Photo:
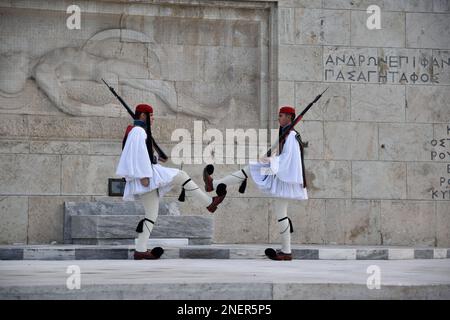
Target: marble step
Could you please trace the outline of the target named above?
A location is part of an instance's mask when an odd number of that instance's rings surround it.
[[[427,259],[450,259],[450,248],[427,248],[368,246],[309,246],[293,245],[292,250],[293,260],[404,260]],[[115,259],[133,259],[134,245],[118,245],[114,246],[102,245],[2,245],[0,249],[0,260],[84,260]],[[160,246],[164,247],[165,252],[161,259],[267,259],[264,254],[265,247],[277,247],[276,245],[264,244],[251,244],[247,245],[229,244],[199,245],[186,245],[186,239],[176,239],[177,243],[172,240],[165,239],[165,243],[156,239],[150,239],[149,247]]]
[[[133,245],[136,234],[135,228],[139,222],[144,216],[144,208],[140,202],[129,201],[125,202],[121,201],[97,201],[93,202],[65,202],[64,209],[64,243],[69,244],[92,245]],[[177,238],[188,239],[189,244],[211,244],[213,235],[213,216],[205,216],[180,215],[178,209],[171,207],[169,204],[161,203],[158,218],[152,232],[152,238]]]

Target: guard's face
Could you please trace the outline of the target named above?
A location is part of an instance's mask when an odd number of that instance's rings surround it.
[[[280,126],[283,127],[291,123],[291,115],[289,114],[283,113],[279,113],[278,121]]]

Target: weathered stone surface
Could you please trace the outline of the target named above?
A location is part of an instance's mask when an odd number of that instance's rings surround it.
[[[356,249],[323,249],[319,251],[319,259],[322,260],[355,260],[356,258]]]
[[[384,0],[384,10],[391,11],[397,11],[418,12],[433,12],[433,1],[425,0]]]
[[[333,241],[333,236],[329,236],[325,212],[325,201],[318,199],[311,199],[307,201],[290,201],[288,207],[288,217],[291,219],[294,231],[291,235],[291,242],[295,244],[324,244]],[[269,242],[279,244],[281,240],[279,227],[273,205],[273,201],[271,201],[269,209]]]
[[[27,243],[28,214],[28,197],[20,197],[12,196],[14,197],[0,196],[0,243],[2,244]]]
[[[86,201],[90,200],[90,196],[82,197],[58,196],[30,196],[28,202],[28,244],[48,244],[53,242],[62,243],[64,242],[63,233],[64,228],[66,225],[64,221],[64,202],[69,201]]]
[[[336,9],[359,9],[366,10],[368,6],[372,5],[376,5],[380,7],[380,8],[384,8],[384,0],[360,0],[356,1],[352,0],[325,0],[327,1],[323,1],[323,7],[325,8]]]
[[[27,118],[24,116],[14,115],[2,114],[0,118],[0,134],[1,138],[6,137],[27,136],[28,134]]]
[[[327,45],[350,45],[350,11],[342,10],[329,10],[307,9],[299,8],[295,10],[295,40],[296,44],[314,45],[322,44]]]
[[[321,8],[322,6],[322,0],[279,0],[277,4],[281,7],[292,7],[311,8]]]
[[[306,176],[307,180],[308,196],[311,198],[349,198],[351,195],[351,178],[352,180],[350,163],[347,161],[339,161],[305,160]]]
[[[296,130],[301,133],[302,141],[308,142],[308,146],[304,150],[304,159],[323,159],[324,149],[324,136],[323,123],[320,121],[303,121],[298,125],[296,126]]]
[[[30,149],[30,143],[26,141],[20,140],[0,140],[0,153],[10,154],[11,153],[29,153]]]
[[[94,248],[75,248],[75,260],[100,260],[105,259],[103,260],[120,259],[128,259],[128,249],[116,248],[112,248],[108,250],[101,250]]]
[[[66,155],[62,157],[62,194],[91,195],[106,195],[108,186],[108,178],[116,178],[115,173],[119,158],[118,156],[95,156],[73,155]]]
[[[436,237],[435,224],[436,224],[435,205],[433,201],[381,201],[381,228],[384,245],[423,245],[434,246]]]
[[[438,80],[439,84],[443,84],[448,85],[450,84],[450,50],[433,50],[432,52],[433,60],[428,60],[432,62],[432,71],[435,76]]]
[[[297,107],[297,110],[301,110],[309,104],[317,95],[321,93],[327,88],[329,88],[324,95],[305,115],[304,120],[339,120],[343,121],[350,120],[350,85],[346,84],[328,84],[304,82],[295,82],[295,101],[302,107]]]
[[[413,86],[407,86],[406,91],[407,103],[408,107],[406,110],[406,120],[409,122],[445,123],[450,121],[450,109],[448,106],[448,101],[450,101],[450,90],[444,86],[423,86],[419,87]],[[424,106],[428,106],[425,109]]]
[[[214,236],[213,241],[216,243],[268,243],[268,199],[244,198],[240,201],[227,197],[217,210],[214,217]]]
[[[352,197],[362,199],[406,199],[406,164],[394,162],[364,161],[354,161],[352,164]]]
[[[291,8],[279,8],[278,24],[278,28],[280,44],[295,44],[295,9]]]
[[[436,248],[432,251],[434,251],[433,258],[436,259],[446,259],[447,257],[447,249],[443,248]]]
[[[1,248],[0,251],[0,260],[23,260],[23,258],[24,252],[23,254],[24,249],[17,249]]]
[[[434,12],[449,12],[450,10],[450,2],[447,0],[433,0],[433,8]]]
[[[407,198],[410,199],[437,200],[450,200],[450,193],[443,183],[441,187],[441,177],[444,177],[444,182],[448,170],[447,163],[418,162],[416,163],[407,163]]]
[[[0,180],[2,183],[0,186],[0,194],[58,194],[60,191],[60,171],[61,161],[59,156],[53,155],[19,154],[1,154],[0,157]]]
[[[294,101],[298,101],[295,98],[295,82],[291,81],[280,81],[278,84],[278,105],[280,106],[287,105],[291,105],[291,106],[295,105]]]
[[[360,84],[351,86],[351,114],[352,120],[363,121],[396,122],[403,122],[405,119],[405,89],[401,86],[371,85],[366,85]]]
[[[406,23],[407,27],[406,32],[406,43],[407,47],[422,48],[450,49],[450,40],[448,36],[448,32],[443,31],[450,29],[450,20],[448,14],[415,13],[406,13]]]
[[[430,160],[430,154],[432,147],[430,143],[433,138],[433,128],[431,124],[399,124],[387,123],[378,125],[379,131],[379,148],[380,160],[409,161],[425,161]]]
[[[306,260],[318,260],[319,258],[319,250],[317,249],[293,249],[292,252],[293,259]]]
[[[282,45],[279,49],[279,76],[280,80],[309,81],[322,81],[322,66],[321,62],[322,58],[322,47],[306,47],[294,45]]]
[[[23,259],[26,260],[75,260],[75,249],[71,248],[64,249],[48,250],[45,248],[39,249],[41,248],[24,248]]]
[[[443,247],[450,247],[450,207],[449,202],[436,202],[436,239],[437,241],[436,246]]]
[[[62,141],[50,141],[30,141],[30,153],[38,153],[59,154],[89,154],[89,142],[84,142]]]
[[[351,44],[354,46],[383,47],[405,47],[405,13],[401,12],[382,12],[382,29],[369,30],[366,25],[368,14],[364,11],[351,11]]]
[[[378,160],[378,128],[376,123],[336,122],[324,122],[324,159],[345,160]]]
[[[407,260],[414,259],[414,249],[409,248],[407,249],[390,248],[388,251],[388,259],[391,260]]]
[[[381,244],[380,201],[326,199],[326,221],[327,229],[326,233],[330,238],[328,243],[376,245]]]

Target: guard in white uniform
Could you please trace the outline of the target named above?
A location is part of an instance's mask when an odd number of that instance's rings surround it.
[[[186,194],[195,197],[197,201],[206,207],[209,212],[214,212],[226,196],[226,184],[217,185],[217,196],[211,197],[200,189],[189,177],[185,172],[177,169],[164,167],[158,163],[159,157],[155,155],[152,143],[148,143],[149,129],[148,123],[153,123],[153,109],[150,105],[140,104],[136,108],[134,125],[127,129],[123,145],[123,149],[116,172],[118,176],[124,177],[126,181],[123,198],[125,201],[142,200],[145,210],[145,218],[140,221],[136,229],[139,234],[134,255],[134,259],[158,259],[165,251],[159,247],[153,248],[151,251],[147,250],[147,243],[158,214],[159,204],[159,198],[169,191],[173,185],[182,185],[183,190],[178,200],[184,202]]]
[[[287,214],[288,203],[290,199],[297,200],[306,200],[308,198],[303,157],[303,149],[306,145],[301,140],[299,133],[294,130],[292,130],[284,141],[280,142],[278,155],[275,155],[269,158],[264,158],[259,162],[252,163],[240,170],[218,180],[213,180],[212,175],[215,168],[211,165],[206,166],[203,173],[203,177],[205,184],[205,190],[208,192],[213,190],[222,183],[227,185],[240,184],[239,192],[244,193],[249,174],[258,188],[269,196],[274,198],[274,207],[279,224],[279,228],[282,239],[282,245],[281,250],[275,250],[271,248],[267,248],[265,252],[270,259],[277,260],[292,260],[291,247],[291,234],[293,231],[292,223]],[[280,137],[295,118],[295,109],[290,106],[283,106],[279,111]]]

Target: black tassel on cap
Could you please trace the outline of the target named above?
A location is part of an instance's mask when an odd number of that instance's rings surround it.
[[[190,181],[192,180],[190,179],[188,179],[188,180],[184,182],[182,186],[182,190],[178,199],[178,201],[183,202],[185,201],[185,191],[184,186]]]
[[[154,223],[152,220],[145,218],[141,220],[138,224],[136,230],[136,232],[140,233],[144,232],[143,231],[144,222],[147,221],[151,222],[153,225]]]
[[[245,178],[241,184],[239,188],[239,192],[242,194],[245,193],[246,188],[247,184],[247,179],[248,177],[244,170],[243,169],[241,170],[245,177]]]

